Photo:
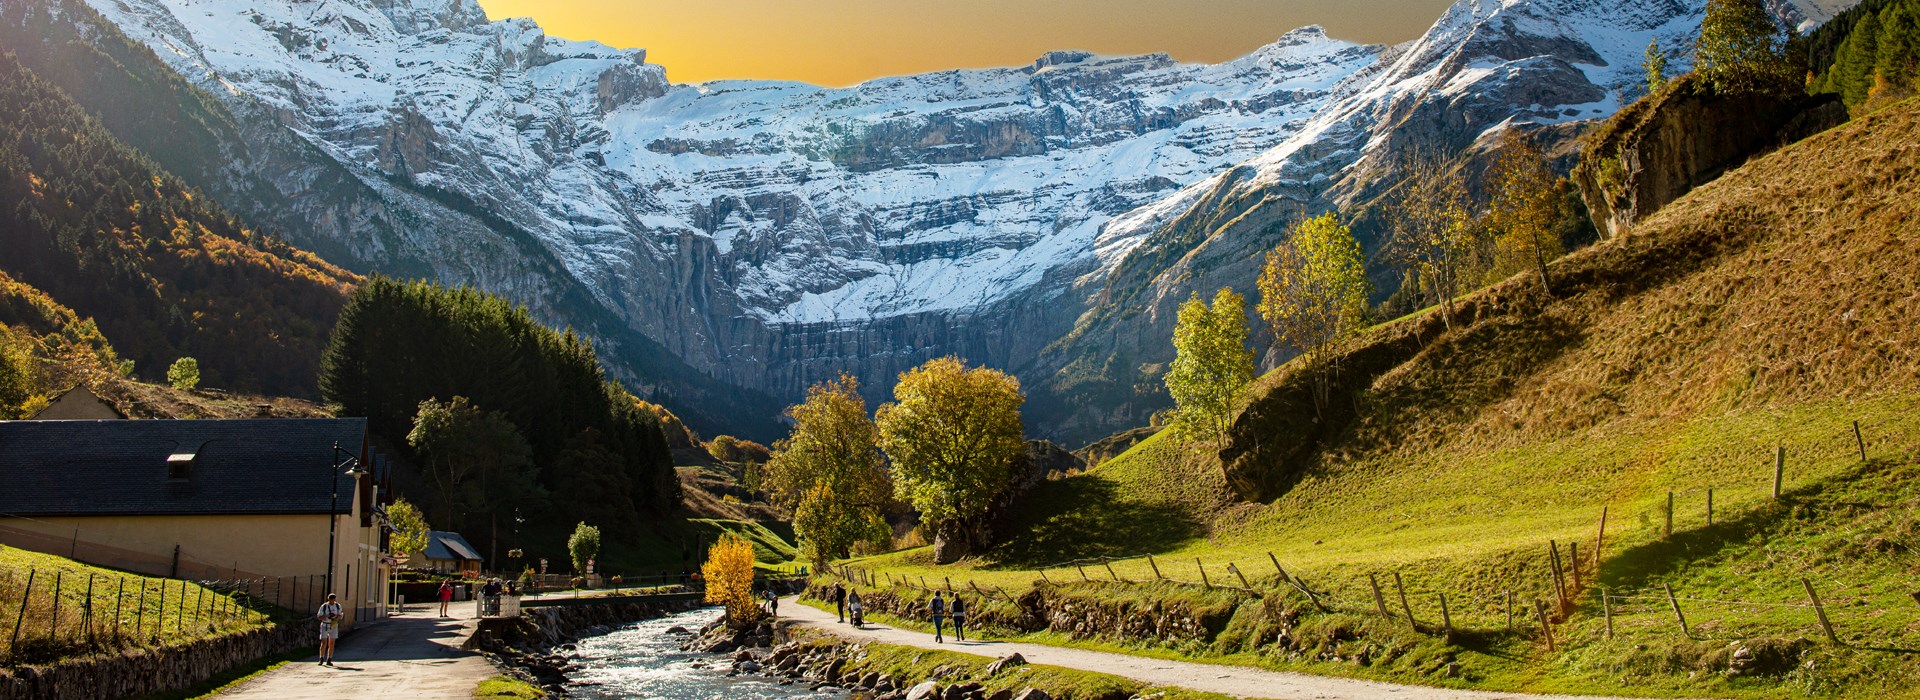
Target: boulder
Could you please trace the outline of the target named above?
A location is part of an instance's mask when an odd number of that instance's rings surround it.
[[[1051,696],[1044,691],[1034,688],[1028,688],[1016,696],[1013,700],[1052,700]]]
[[[997,675],[1008,668],[1024,665],[1028,663],[1023,656],[1016,652],[996,660],[988,665],[985,669],[986,675],[991,676]]]
[[[903,700],[941,700],[940,686],[932,681],[926,681],[912,687],[905,696]]]

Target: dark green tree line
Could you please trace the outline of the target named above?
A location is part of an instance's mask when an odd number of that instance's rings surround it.
[[[345,415],[366,415],[374,433],[398,438],[414,432],[425,410],[461,398],[464,407],[495,416],[526,442],[533,481],[527,498],[480,497],[455,504],[462,522],[484,525],[509,521],[513,508],[523,507],[531,529],[586,520],[602,525],[616,541],[647,517],[664,515],[679,503],[680,490],[666,439],[655,413],[620,386],[607,380],[589,342],[571,332],[556,331],[540,324],[525,308],[477,290],[374,277],[359,286],[345,305],[321,363],[320,386],[326,401],[339,404]],[[492,528],[468,528],[475,542],[491,540]],[[455,514],[429,512],[436,522],[447,522]],[[428,506],[444,511],[448,505],[423,498]]]

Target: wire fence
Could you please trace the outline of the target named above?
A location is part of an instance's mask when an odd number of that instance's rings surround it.
[[[302,592],[297,578],[193,581],[56,568],[0,572],[0,635],[0,663],[10,666],[51,661],[80,655],[169,646],[214,636],[289,617],[277,608],[289,608],[302,593],[311,599],[318,590],[310,580]]]
[[[1223,591],[1253,598],[1295,595],[1320,611],[1371,615],[1405,622],[1416,630],[1449,636],[1462,632],[1523,634],[1552,649],[1566,642],[1565,634],[1611,639],[1620,634],[1677,633],[1691,639],[1738,639],[1757,634],[1814,634],[1837,644],[1842,641],[1827,608],[1885,610],[1903,605],[1902,599],[1861,596],[1826,601],[1810,579],[1780,579],[1780,600],[1741,600],[1677,595],[1667,583],[1626,588],[1601,588],[1597,576],[1608,542],[1608,507],[1601,507],[1595,537],[1583,551],[1582,543],[1551,540],[1537,561],[1538,571],[1519,581],[1520,587],[1494,590],[1452,582],[1416,581],[1398,569],[1368,572],[1357,578],[1316,580],[1312,583],[1289,572],[1272,551],[1251,570],[1238,563],[1159,559],[1150,554],[1076,559],[1033,568],[1033,584],[1178,585]],[[987,600],[1017,601],[1017,596],[999,587],[945,576],[936,581],[847,565],[827,565],[822,571],[859,585],[954,593],[969,591]],[[1704,486],[1671,491],[1652,513],[1660,542],[1675,538],[1677,494],[1704,496],[1703,522],[1690,520],[1682,525],[1714,526],[1715,487]],[[1774,501],[1784,496],[1787,481],[1788,451],[1784,445],[1773,450],[1764,466]],[[1865,463],[1869,446],[1857,420],[1845,434],[1846,453]],[[1920,604],[1920,591],[1911,600]]]

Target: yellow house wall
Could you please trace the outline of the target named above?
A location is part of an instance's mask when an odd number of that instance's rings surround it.
[[[174,547],[179,545],[178,577],[200,579],[292,577],[285,586],[299,598],[287,601],[296,608],[319,595],[309,594],[307,586],[317,584],[323,587],[327,570],[328,517],[322,514],[302,515],[90,516],[0,520],[0,543],[70,557],[93,564],[154,576],[167,576],[172,572]],[[340,516],[335,550],[333,591],[340,595],[351,626],[361,608],[376,616],[385,616],[386,581],[391,575],[381,556],[379,527],[361,528],[358,513]]]

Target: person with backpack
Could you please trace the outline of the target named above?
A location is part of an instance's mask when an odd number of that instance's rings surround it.
[[[836,582],[832,590],[831,595],[835,601],[836,607],[837,621],[844,623],[847,605],[847,591],[841,583]]]
[[[863,624],[863,603],[856,590],[848,593],[848,599],[847,603],[852,626],[856,628],[862,628]]]
[[[334,650],[339,636],[339,623],[343,618],[343,608],[337,601],[337,595],[329,593],[316,614],[316,618],[319,622],[319,665],[333,667]]]
[[[936,591],[933,598],[928,602],[927,607],[931,620],[935,629],[935,643],[943,643],[942,627],[947,613],[946,603],[940,592]]]
[[[957,641],[965,642],[964,629],[964,624],[967,613],[966,606],[961,597],[956,593],[952,598],[949,605],[949,614],[951,618]]]

